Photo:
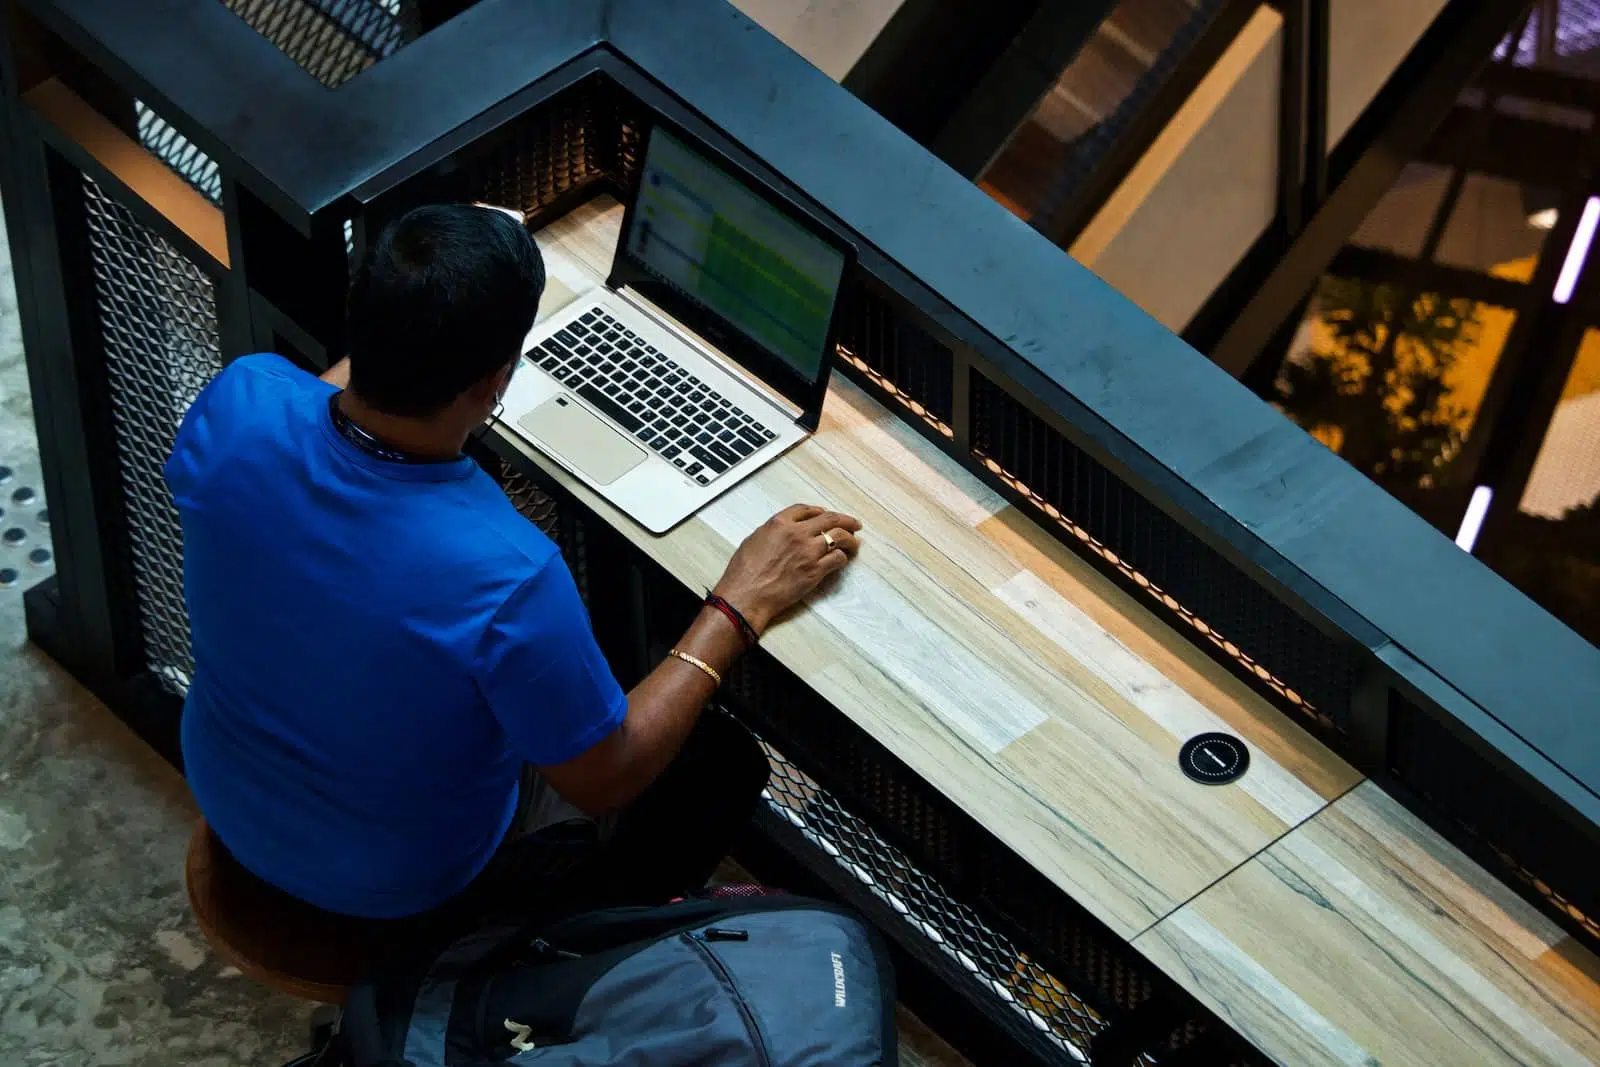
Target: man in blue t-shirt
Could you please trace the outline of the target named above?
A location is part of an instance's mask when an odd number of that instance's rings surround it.
[[[165,472],[183,521],[185,589],[196,665],[181,727],[186,773],[204,815],[228,854],[267,886],[321,910],[374,921],[472,917],[562,901],[578,906],[661,897],[702,883],[750,813],[766,777],[766,762],[751,737],[722,716],[700,716],[716,682],[751,639],[851,558],[859,523],[821,508],[795,507],[777,515],[739,547],[715,591],[667,660],[625,694],[599,651],[570,573],[555,547],[461,450],[503,395],[535,316],[545,279],[536,244],[516,221],[499,211],[453,206],[417,208],[382,232],[353,281],[348,302],[349,357],[318,379],[273,354],[239,358],[208,385],[185,418]]]

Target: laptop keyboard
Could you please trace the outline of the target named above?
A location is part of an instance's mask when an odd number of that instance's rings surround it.
[[[772,432],[600,308],[590,310],[530,350],[526,356],[648,448],[704,486],[775,438]]]

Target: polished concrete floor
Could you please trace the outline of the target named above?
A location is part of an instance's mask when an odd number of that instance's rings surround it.
[[[189,916],[182,880],[183,851],[196,814],[181,777],[133,736],[107,710],[26,640],[21,590],[48,575],[53,561],[30,555],[49,548],[35,439],[7,244],[0,230],[0,466],[10,470],[0,485],[0,741],[0,1064],[4,1067],[273,1067],[304,1051],[310,1006],[272,994],[222,964],[208,949]],[[902,1017],[903,1063],[941,1067],[961,1062],[909,1014]]]
[[[104,707],[25,640],[22,589],[48,575],[49,565],[32,563],[28,556],[49,545],[38,514],[49,502],[39,498],[38,460],[7,246],[0,236],[0,463],[12,473],[0,487],[0,529],[25,531],[20,545],[0,532],[0,577],[14,569],[18,579],[0,591],[0,1065],[136,1067],[275,1065],[304,1050],[309,1006],[267,992],[221,965],[205,946],[189,915],[182,882],[183,847],[196,814],[181,777],[129,733]],[[13,496],[29,488],[37,495],[23,507]]]

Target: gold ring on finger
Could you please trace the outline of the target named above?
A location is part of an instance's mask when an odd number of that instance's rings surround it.
[[[824,532],[822,535],[827,551],[831,552],[836,548],[836,542],[830,532]]]

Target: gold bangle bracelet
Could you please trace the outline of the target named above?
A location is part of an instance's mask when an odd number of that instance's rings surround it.
[[[711,678],[715,685],[719,687],[722,683],[722,677],[718,671],[699,658],[684,652],[676,648],[669,649],[669,655],[676,658],[697,668]]]

